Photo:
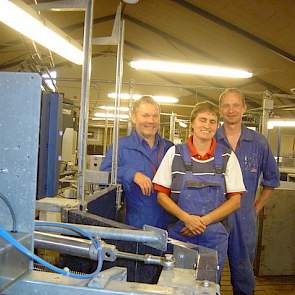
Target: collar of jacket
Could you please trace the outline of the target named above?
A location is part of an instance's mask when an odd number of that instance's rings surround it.
[[[242,141],[253,141],[254,139],[254,131],[253,131],[248,128],[243,124],[242,123],[241,131],[241,135],[239,140]],[[224,126],[222,126],[217,130],[216,137],[217,141],[222,140],[227,141],[224,130]]]
[[[131,147],[137,149],[139,148],[137,147],[143,147],[144,144],[148,144],[145,139],[141,136],[134,130],[133,130],[130,136],[133,140],[134,146]],[[154,147],[159,145],[161,141],[161,138],[159,134],[157,133],[155,136],[155,142]]]

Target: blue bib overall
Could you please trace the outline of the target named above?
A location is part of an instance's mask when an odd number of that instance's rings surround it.
[[[216,149],[214,157],[206,161],[195,161],[192,157],[187,145],[177,145],[175,155],[172,166],[172,184],[171,189],[172,197],[177,203],[179,207],[188,213],[194,215],[203,216],[215,209],[225,202],[225,179],[224,181],[225,162],[222,156],[225,147],[218,145]],[[226,257],[228,244],[228,233],[223,224],[220,222],[208,225],[204,233],[190,237],[183,236],[180,232],[185,225],[182,221],[178,221],[171,226],[168,231],[171,238],[203,246],[214,249],[218,252],[218,260],[220,271],[223,269],[225,257]]]

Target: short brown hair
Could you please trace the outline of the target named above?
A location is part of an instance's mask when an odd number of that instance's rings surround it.
[[[220,95],[219,98],[219,105],[220,107],[223,98],[228,94],[236,94],[240,97],[242,102],[245,107],[246,105],[245,96],[239,89],[235,88],[229,88],[225,89]]]
[[[213,103],[208,101],[204,101],[204,102],[197,103],[194,107],[191,113],[190,122],[193,123],[193,122],[199,113],[208,112],[216,115],[217,119],[218,122],[219,120],[219,111],[217,105],[213,104]]]
[[[134,101],[132,107],[132,114],[134,115],[139,107],[140,107],[140,105],[145,103],[147,104],[151,104],[155,106],[159,109],[159,114],[160,112],[160,107],[158,103],[150,96],[144,95],[146,96],[143,96],[139,99]]]

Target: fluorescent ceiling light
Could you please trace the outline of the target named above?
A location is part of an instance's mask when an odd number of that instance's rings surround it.
[[[214,76],[236,78],[249,78],[253,76],[253,74],[249,72],[243,70],[231,68],[223,67],[211,66],[195,64],[183,63],[170,62],[153,60],[136,60],[130,62],[130,66],[137,70],[141,69],[142,70],[165,72],[178,73],[199,75]]]
[[[111,118],[115,118],[115,115],[111,113],[107,113],[97,112],[93,114],[95,115],[94,116],[97,118],[102,118],[106,119]],[[121,119],[127,119],[130,117],[126,114],[120,114],[118,117]]]
[[[154,100],[160,103],[177,103],[179,101],[178,98],[169,96],[152,96]]]
[[[114,111],[115,109],[115,107],[113,106],[99,106],[98,108],[108,111]],[[120,112],[128,112],[129,110],[129,108],[127,107],[120,107]]]
[[[130,95],[127,93],[121,93],[120,95],[120,99],[124,100],[128,100],[131,99],[131,95]],[[140,98],[144,95],[137,94],[133,94],[132,98],[135,100],[141,99]],[[111,98],[115,99],[116,97],[116,93],[108,93],[108,97]]]
[[[124,0],[122,1],[128,4],[136,4],[140,1],[138,0]]]
[[[144,96],[149,96],[153,98],[156,102],[161,103],[176,103],[179,101],[178,98],[169,96],[165,96],[149,95],[137,94],[133,94],[133,99],[136,100],[137,100]],[[121,93],[120,98],[120,99],[124,100],[128,100],[132,98],[131,97],[128,93]],[[113,99],[116,98],[116,93],[108,93],[108,97]]]
[[[52,51],[76,64],[81,65],[83,62],[83,52],[81,46],[60,30],[45,19],[40,17],[36,12],[27,5],[19,1],[17,2],[23,7],[20,7],[8,0],[0,0],[0,21],[29,38]]]
[[[185,128],[187,128],[187,124],[185,122],[181,121],[178,122],[180,127]]]
[[[295,120],[269,120],[267,124],[267,128],[269,129],[273,129],[275,127],[295,127]]]
[[[92,119],[91,117],[91,120],[96,121],[104,121],[107,119],[101,118],[97,118],[93,117]],[[128,122],[128,120],[126,119],[119,119],[120,122]],[[114,121],[114,118],[107,118],[108,121]]]
[[[45,82],[49,88],[53,91],[56,91],[56,80],[55,80],[57,76],[57,72],[55,71],[50,71],[49,74],[47,73],[42,74],[42,78],[46,81]]]
[[[95,117],[91,118],[91,120],[96,121],[104,121],[107,119],[105,118],[98,118]],[[128,119],[119,119],[120,122],[128,122]],[[108,121],[114,121],[114,118],[107,118]]]

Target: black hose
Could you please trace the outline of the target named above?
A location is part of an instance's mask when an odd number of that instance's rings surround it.
[[[12,219],[13,223],[13,228],[12,232],[17,232],[16,227],[16,218],[15,213],[8,199],[1,193],[0,192],[0,197],[4,202],[8,208],[11,214]]]

